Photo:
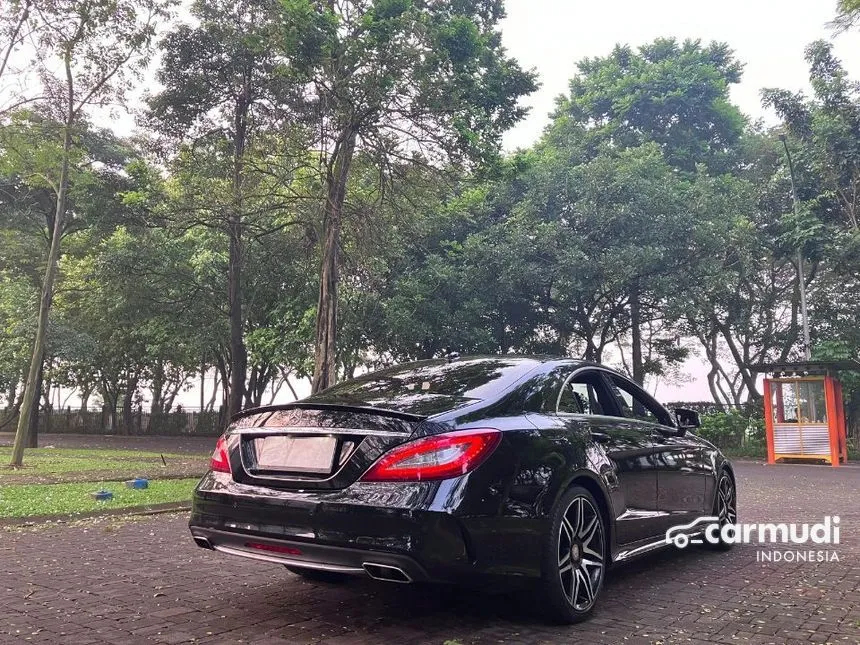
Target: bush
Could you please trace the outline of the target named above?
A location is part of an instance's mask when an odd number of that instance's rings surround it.
[[[702,425],[696,434],[715,444],[719,449],[738,449],[748,444],[755,446],[763,445],[765,440],[765,432],[763,419],[748,416],[738,411],[731,411],[727,412],[717,412],[701,416]]]

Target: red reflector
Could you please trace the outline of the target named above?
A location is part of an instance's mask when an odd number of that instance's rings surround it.
[[[231,471],[227,444],[225,436],[221,436],[218,440],[210,462],[210,469],[216,472],[230,473]]]
[[[446,479],[461,476],[475,469],[488,457],[501,441],[501,432],[496,429],[471,429],[430,436],[403,444],[394,448],[380,458],[361,478],[365,481],[417,481]]]
[[[293,547],[260,543],[252,542],[246,542],[244,547],[265,551],[288,554],[291,555],[302,555],[301,550]]]

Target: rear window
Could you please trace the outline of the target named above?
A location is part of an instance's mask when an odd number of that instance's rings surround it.
[[[370,404],[379,404],[389,401],[441,396],[481,400],[510,386],[538,365],[538,361],[520,358],[499,358],[446,361],[429,361],[380,370],[334,386],[321,394],[324,398],[334,397],[360,400]]]

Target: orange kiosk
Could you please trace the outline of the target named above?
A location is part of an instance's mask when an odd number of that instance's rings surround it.
[[[832,362],[822,361],[806,361],[789,363],[777,363],[760,366],[765,373],[764,388],[765,421],[769,464],[785,460],[825,461],[835,467],[847,461],[847,442],[845,413],[842,396],[842,387],[837,375],[840,370],[860,370],[860,363],[853,361]]]

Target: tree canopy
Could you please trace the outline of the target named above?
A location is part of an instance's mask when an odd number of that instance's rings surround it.
[[[20,52],[33,37],[44,47],[42,86],[0,104],[0,397],[13,412],[49,407],[56,388],[75,389],[82,405],[102,404],[121,431],[132,410],[147,407],[154,416],[173,410],[192,380],[206,374],[214,382],[201,405],[229,413],[266,403],[304,378],[320,389],[373,367],[452,353],[557,353],[610,363],[648,386],[684,380],[691,360],[700,363],[714,401],[735,405],[759,400],[755,365],[802,355],[798,251],[804,261],[815,357],[857,357],[860,290],[860,88],[824,40],[806,49],[811,94],[765,88],[761,100],[779,116],[774,128],[751,122],[731,100],[730,89],[742,79],[743,63],[726,43],[663,38],[580,60],[541,137],[530,148],[503,155],[500,138],[526,114],[520,101],[537,87],[537,74],[523,68],[501,45],[502,0],[194,1],[186,22],[169,15],[169,1],[141,0],[39,3],[16,0],[0,9],[0,30],[8,38],[0,56],[0,77],[24,73]],[[158,87],[148,88],[135,137],[121,138],[104,126],[104,104],[123,103],[140,67],[156,51]],[[850,29],[858,9],[848,0],[840,3],[839,26]],[[785,148],[792,154],[799,205],[793,210]],[[855,428],[860,422],[860,391],[849,387],[849,409]],[[62,29],[43,31],[46,15],[56,16]]]

